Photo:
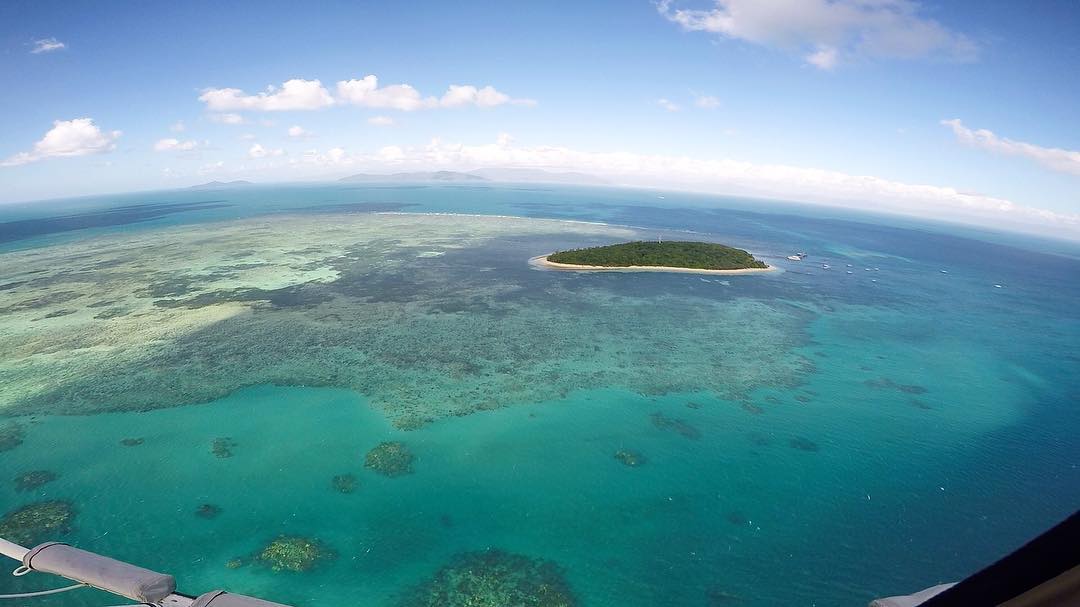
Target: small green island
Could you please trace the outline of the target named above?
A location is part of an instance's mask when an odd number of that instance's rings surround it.
[[[610,245],[562,251],[534,258],[540,265],[557,269],[582,270],[618,270],[663,271],[736,274],[768,271],[773,269],[744,250],[715,243],[684,241],[640,241]]]

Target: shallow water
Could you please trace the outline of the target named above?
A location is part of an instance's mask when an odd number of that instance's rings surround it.
[[[0,294],[0,406],[23,429],[23,443],[0,454],[5,475],[51,469],[59,478],[28,492],[0,483],[4,511],[48,498],[70,500],[77,512],[64,541],[174,574],[188,594],[222,587],[292,604],[394,605],[456,554],[493,547],[558,563],[582,605],[850,605],[963,577],[1075,510],[1080,501],[1078,379],[1080,261],[950,235],[819,216],[794,217],[789,206],[748,213],[749,202],[668,195],[662,209],[648,192],[591,188],[326,186],[146,194],[6,210],[12,221],[94,210],[94,219],[55,222],[30,239],[8,240],[0,268]],[[528,257],[560,248],[674,233],[680,229],[748,249],[784,271],[762,276],[563,273],[529,268]],[[306,572],[274,572],[249,558],[282,533],[317,538],[337,555]],[[115,204],[212,201],[216,204],[111,226],[101,226],[100,211]],[[364,467],[364,453],[390,439],[403,442],[415,455],[413,474],[389,478]],[[605,221],[634,228],[520,219],[366,214],[397,209]],[[83,592],[40,601],[42,605],[111,605],[116,599]],[[47,579],[0,580],[0,592],[39,588]],[[357,476],[356,491],[341,494],[330,481],[343,473]],[[614,457],[619,450],[633,450],[645,463],[631,468]],[[213,440],[232,439],[232,457],[215,457]],[[195,515],[207,502],[222,509],[214,519]],[[798,249],[811,254],[803,263],[782,259]]]

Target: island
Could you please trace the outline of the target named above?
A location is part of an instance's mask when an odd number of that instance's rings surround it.
[[[684,241],[640,241],[610,245],[562,251],[532,258],[531,262],[541,267],[564,270],[583,271],[653,271],[721,274],[746,274],[772,271],[772,267],[754,257],[747,251],[715,243]]]

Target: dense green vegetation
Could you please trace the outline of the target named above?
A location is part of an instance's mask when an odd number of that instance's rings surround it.
[[[610,267],[651,266],[722,270],[730,270],[768,267],[765,263],[755,259],[748,251],[713,243],[677,241],[665,242],[648,242],[642,241],[558,252],[548,256],[548,260],[556,263]]]

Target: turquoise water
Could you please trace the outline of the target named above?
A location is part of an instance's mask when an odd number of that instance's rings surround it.
[[[456,554],[493,547],[558,563],[581,605],[859,605],[876,596],[908,592],[969,574],[1075,510],[1080,502],[1080,367],[1076,344],[1080,342],[1080,263],[1074,258],[965,238],[950,231],[889,227],[881,219],[827,217],[786,205],[753,213],[752,202],[597,188],[312,186],[136,195],[9,211],[0,220],[30,220],[136,203],[220,201],[218,208],[176,212],[148,221],[63,231],[3,243],[11,252],[202,223],[316,212],[334,222],[343,211],[465,212],[602,221],[668,234],[687,229],[749,249],[785,270],[769,276],[737,276],[721,281],[691,275],[571,274],[531,270],[522,262],[532,255],[607,236],[511,233],[402,266],[348,269],[317,298],[261,307],[170,343],[168,352],[114,366],[95,383],[84,379],[32,401],[13,403],[25,442],[0,454],[4,474],[51,469],[60,478],[29,492],[0,483],[3,511],[45,499],[70,499],[78,512],[64,541],[176,575],[184,593],[222,587],[296,605],[393,605]],[[316,538],[337,554],[308,572],[277,572],[253,564],[227,569],[229,559],[249,557],[281,533]],[[415,455],[413,474],[388,479],[364,467],[364,454],[382,441],[403,441]],[[397,398],[483,399],[473,410],[447,405],[418,428],[394,422]],[[228,392],[207,402],[174,402],[174,384],[200,380]],[[116,387],[127,381],[132,391],[160,381],[160,403],[126,406]],[[88,592],[41,600],[42,605],[112,605],[117,600]],[[39,588],[50,580],[0,578],[0,592]],[[353,493],[335,492],[330,479],[344,473],[358,477]],[[235,442],[231,458],[214,457],[211,443],[222,436]],[[630,468],[613,457],[622,448],[639,453],[646,463]],[[222,508],[214,519],[194,515],[204,502]],[[0,257],[0,285],[19,272]],[[804,263],[782,259],[796,250],[811,253]],[[3,350],[8,366],[17,367],[21,352]],[[69,415],[94,400],[95,415]],[[0,294],[17,302],[18,286]],[[345,320],[314,320],[332,312]]]

